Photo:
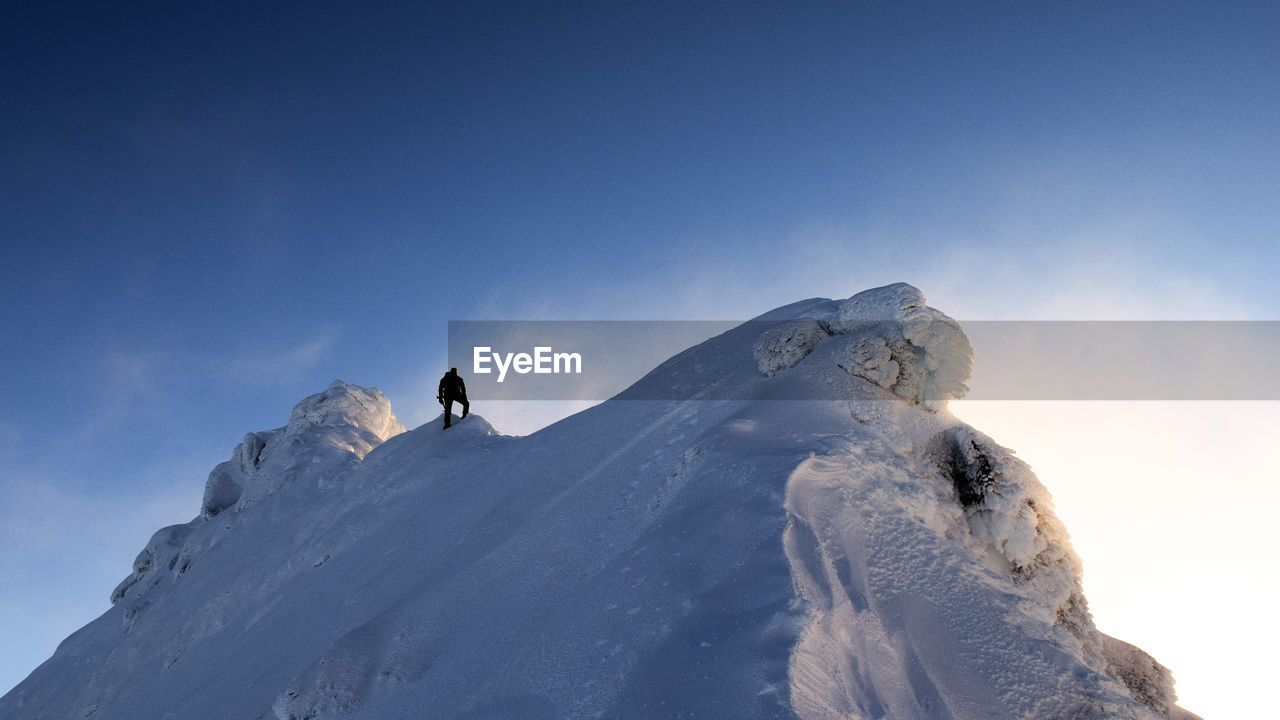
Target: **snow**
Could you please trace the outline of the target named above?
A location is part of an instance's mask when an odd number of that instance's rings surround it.
[[[973,355],[957,323],[927,305],[917,289],[899,283],[839,301],[815,299],[780,308],[673,357],[618,397],[525,437],[505,437],[474,413],[443,431],[440,418],[404,432],[381,392],[339,382],[298,404],[284,428],[251,434],[211,474],[200,514],[187,524],[160,530],[142,552],[108,612],[64,641],[54,656],[0,701],[4,718],[587,718],[929,718],[1180,718],[1168,672],[1139,649],[1100,634],[1093,626],[1080,585],[1080,566],[1045,489],[1016,457],[947,412],[944,399],[962,394]]]
[[[800,362],[828,336],[846,336],[837,365],[853,375],[872,382],[913,403],[936,409],[943,407],[947,399],[964,396],[974,351],[957,322],[935,309],[928,307],[921,291],[907,284],[898,283],[858,293],[846,300],[806,312],[803,318],[777,323],[762,332],[753,349],[759,371],[771,376]]]
[[[341,475],[342,470],[362,459],[371,449],[405,430],[390,409],[390,402],[379,390],[362,388],[335,380],[325,391],[307,397],[294,408],[285,427],[263,432],[249,433],[233,451],[232,458],[214,468],[207,481],[200,517],[186,524],[167,527],[157,532],[134,561],[133,572],[111,593],[113,604],[140,583],[147,587],[163,581],[169,571],[185,572],[192,556],[204,550],[197,542],[187,542],[190,535],[203,521],[233,507],[241,511],[303,475],[321,484]]]
[[[755,344],[754,352],[758,369],[766,375],[772,376],[781,370],[792,367],[810,353],[823,340],[827,337],[827,333],[819,322],[813,319],[803,319],[790,322],[780,323],[765,330]]]
[[[389,400],[376,389],[366,389],[336,380],[324,391],[308,397],[295,406],[285,427],[266,432],[249,433],[235,449],[231,460],[215,467],[207,483],[202,510],[205,515],[212,516],[234,505],[241,510],[295,479],[304,469],[317,478],[336,475],[344,465],[359,461],[373,448],[404,429],[391,410]]]
[[[958,323],[938,310],[928,307],[921,291],[907,284],[899,283],[862,292],[840,303],[828,325],[832,333],[850,335],[859,339],[845,355],[845,369],[891,390],[903,398],[935,409],[944,406],[947,399],[965,395],[973,357],[972,347]]]

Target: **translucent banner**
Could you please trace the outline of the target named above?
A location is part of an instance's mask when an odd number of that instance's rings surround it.
[[[870,322],[834,333],[814,320],[781,322],[672,321],[450,321],[448,360],[464,377],[472,400],[604,400],[619,394],[669,359],[711,338],[707,346],[672,360],[665,378],[652,376],[622,397],[633,399],[831,399],[823,382],[782,381],[787,370],[771,377],[752,354],[765,334],[810,322],[809,336],[800,338],[814,347],[798,346],[797,374],[840,376],[840,371],[887,385],[895,381],[889,375],[967,361],[965,357],[928,358],[925,346],[911,344],[920,329],[891,322]],[[959,323],[973,348],[967,400],[1280,400],[1280,321],[970,321]],[[867,347],[884,354],[884,366],[863,374],[842,359],[857,355]],[[777,393],[762,392],[761,379],[776,380]]]

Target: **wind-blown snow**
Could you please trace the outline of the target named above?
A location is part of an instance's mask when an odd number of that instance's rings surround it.
[[[0,701],[4,718],[468,718],[906,718],[996,720],[1003,718],[1190,718],[1175,705],[1170,674],[1144,653],[1094,629],[1080,585],[1080,566],[1046,491],[1018,458],[946,412],[945,397],[962,395],[973,355],[957,323],[927,305],[917,289],[899,283],[839,301],[809,300],[782,308],[679,354],[618,397],[527,437],[503,437],[475,413],[443,431],[438,420],[403,433],[380,392],[338,383],[298,405],[285,428],[251,435],[211,474],[201,512],[191,523],[157,532],[105,614],[64,641],[53,657]],[[673,395],[652,388],[681,388],[682,401],[630,400]]]

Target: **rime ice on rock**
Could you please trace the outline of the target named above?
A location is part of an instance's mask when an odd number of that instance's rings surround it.
[[[1051,495],[1026,464],[983,434],[967,426],[955,426],[935,435],[926,446],[926,454],[952,480],[966,517],[975,549],[998,561],[994,572],[1006,574],[1036,602],[1025,602],[1022,609],[1030,615],[1040,609],[1042,621],[1067,630],[1081,643],[1082,656],[1093,661],[1105,674],[1123,683],[1133,698],[1166,717],[1189,717],[1177,706],[1172,673],[1143,650],[1098,631],[1089,616],[1082,586],[1083,565],[1070,544],[1068,531],[1055,514]]]
[[[405,430],[391,410],[389,400],[377,388],[368,389],[335,380],[325,391],[309,396],[295,406],[285,427],[269,431],[249,433],[235,449],[231,460],[215,467],[208,480],[202,510],[205,515],[211,517],[235,505],[243,507],[274,491],[281,485],[292,481],[303,471],[317,477],[350,462],[362,459],[372,448]]]
[[[754,349],[754,354],[759,370],[766,375],[772,376],[779,371],[793,366],[806,356],[823,340],[827,337],[827,333],[819,322],[813,318],[782,322],[767,329],[761,336]]]
[[[185,544],[194,527],[230,509],[243,509],[284,486],[304,477],[320,485],[332,480],[348,465],[360,460],[374,447],[405,430],[392,411],[387,397],[375,388],[365,388],[336,380],[322,392],[309,396],[295,406],[285,427],[272,430],[248,433],[233,451],[231,459],[216,466],[207,479],[200,517],[186,524],[165,527],[155,534],[134,561],[133,572],[112,591],[111,599],[114,604],[131,592],[140,594],[172,573],[183,573],[197,550]]]
[[[938,310],[928,307],[921,292],[909,284],[898,283],[858,293],[815,318],[781,322],[762,333],[754,348],[758,370],[769,376],[798,364],[821,342],[829,336],[838,337],[845,345],[836,363],[843,369],[913,403],[935,410],[943,406],[948,399],[965,395],[972,364],[972,347],[958,323]]]

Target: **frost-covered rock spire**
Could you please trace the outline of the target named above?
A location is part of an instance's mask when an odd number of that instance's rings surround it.
[[[847,299],[794,320],[782,322],[764,332],[754,348],[759,371],[772,375],[800,363],[818,344],[836,337],[845,344],[835,363],[850,374],[868,381],[912,403],[938,410],[948,399],[966,394],[973,358],[972,347],[959,324],[943,313],[928,306],[921,291],[905,282],[862,291]]]
[[[375,388],[365,388],[335,380],[324,391],[307,397],[295,406],[285,427],[269,431],[249,433],[235,449],[230,460],[215,467],[207,482],[202,511],[208,517],[234,506],[243,507],[274,491],[281,485],[292,481],[303,471],[319,477],[346,463],[363,458],[370,450],[405,429],[392,412],[388,398]]]
[[[288,423],[282,428],[248,433],[235,448],[230,459],[214,467],[207,480],[199,518],[185,524],[166,527],[156,532],[135,560],[132,572],[110,595],[114,604],[131,592],[138,595],[173,574],[182,574],[201,551],[200,544],[190,542],[192,531],[202,522],[227,511],[243,509],[301,478],[320,485],[334,481],[346,467],[364,458],[370,450],[405,430],[392,411],[388,398],[378,390],[334,380],[324,391],[306,397],[293,408]]]

